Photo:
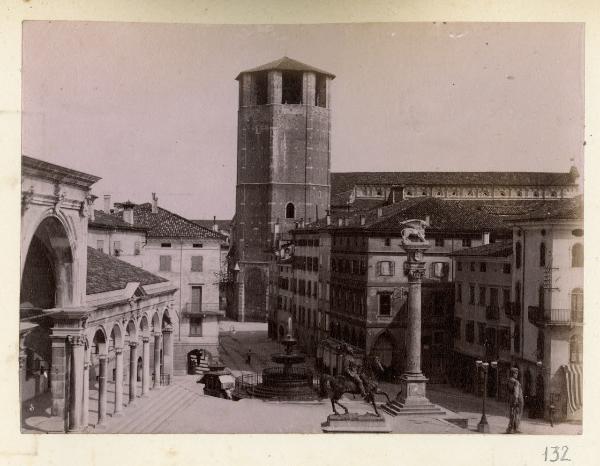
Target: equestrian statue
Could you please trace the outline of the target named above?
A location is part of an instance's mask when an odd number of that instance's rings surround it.
[[[344,371],[343,375],[335,376],[323,373],[320,378],[320,393],[321,397],[329,397],[334,414],[339,414],[336,408],[336,404],[344,409],[345,415],[349,412],[347,408],[339,402],[342,396],[346,393],[363,396],[365,401],[372,404],[376,415],[379,415],[375,400],[375,394],[383,394],[389,402],[391,401],[388,395],[379,389],[376,375],[380,375],[385,371],[377,355],[363,358],[363,364],[357,367],[355,363],[350,360]]]

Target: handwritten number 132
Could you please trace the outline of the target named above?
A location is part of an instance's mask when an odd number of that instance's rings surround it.
[[[571,459],[567,458],[568,446],[553,446],[551,447],[546,447],[543,454],[545,463],[546,462],[567,461],[571,461]]]

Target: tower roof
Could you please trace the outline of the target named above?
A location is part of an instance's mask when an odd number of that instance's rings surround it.
[[[243,73],[251,73],[263,71],[279,70],[282,71],[311,71],[317,73],[326,75],[332,78],[336,78],[334,74],[300,62],[285,56],[284,57],[260,66],[240,72],[236,78],[238,81]]]

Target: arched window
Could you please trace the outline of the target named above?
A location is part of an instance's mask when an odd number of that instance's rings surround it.
[[[540,244],[540,248],[539,255],[540,253],[539,262],[540,267],[542,267],[546,265],[546,247],[544,242],[541,242]]]
[[[521,264],[521,260],[522,248],[521,244],[518,240],[515,245],[515,267],[520,270]]]
[[[582,363],[582,340],[581,336],[577,335],[573,335],[570,339],[569,343],[570,355],[570,363]]]
[[[584,254],[583,253],[583,244],[579,243],[577,243],[573,245],[572,250],[572,267],[583,267]]]
[[[286,206],[286,217],[287,219],[291,219],[295,218],[295,208],[294,204],[290,202]]]
[[[574,288],[571,293],[571,320],[577,322],[583,322],[583,289],[579,288]]]

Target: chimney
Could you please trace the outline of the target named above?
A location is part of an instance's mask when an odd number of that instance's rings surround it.
[[[134,212],[133,210],[135,206],[132,202],[128,200],[128,201],[122,204],[123,210],[123,220],[130,225],[134,225]]]
[[[366,222],[366,218],[365,215],[361,215],[360,218],[360,225],[363,226],[364,226]]]
[[[111,195],[109,194],[105,194],[104,197],[104,202],[103,211],[108,214],[110,214],[111,202]]]
[[[490,243],[490,233],[488,232],[483,232],[482,237],[482,241],[484,245],[486,245]]]
[[[213,216],[213,225],[212,229],[214,232],[218,232],[219,230],[218,225],[216,221],[216,216]]]
[[[152,211],[150,211],[154,214],[157,214],[158,212],[158,198],[156,194],[157,193],[152,193]]]
[[[383,215],[383,210],[380,206],[377,210],[377,215],[378,217],[382,217]]]

